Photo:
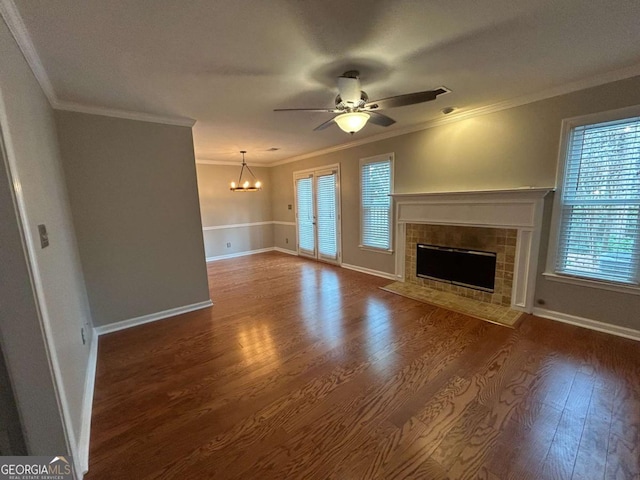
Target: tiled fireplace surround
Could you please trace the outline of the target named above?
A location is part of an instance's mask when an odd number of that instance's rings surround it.
[[[406,239],[405,272],[411,272],[404,280],[410,283],[486,302],[510,307],[513,279],[517,233],[517,229],[499,229],[495,228],[441,225],[417,224],[411,223],[406,225]],[[417,244],[421,243],[465,249],[485,251],[497,253],[494,292],[490,293],[429,279],[420,278],[415,275],[416,267]]]
[[[524,188],[520,189],[471,192],[452,192],[405,194],[394,194],[396,223],[396,271],[401,280],[489,303],[498,304],[527,312],[532,312],[544,196],[551,190],[547,188]],[[463,287],[415,277],[416,243],[490,251],[497,252],[496,287],[493,294]]]

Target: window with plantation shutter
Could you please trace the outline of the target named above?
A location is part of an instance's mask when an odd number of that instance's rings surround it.
[[[639,281],[640,237],[640,116],[618,120],[574,126],[569,132],[558,210],[559,223],[554,271],[558,274],[631,286],[637,286]]]
[[[391,193],[393,178],[393,154],[380,156],[361,160],[360,168],[361,182],[361,247],[391,251],[392,210]]]

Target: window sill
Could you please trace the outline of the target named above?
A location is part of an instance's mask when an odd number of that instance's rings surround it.
[[[557,282],[604,290],[636,295],[640,295],[640,287],[636,286],[617,284],[601,281],[563,275],[550,272],[544,272],[543,276],[549,280]]]
[[[359,248],[362,250],[386,254],[392,254],[395,252],[391,249],[387,250],[386,249],[382,249],[360,245],[359,244]]]

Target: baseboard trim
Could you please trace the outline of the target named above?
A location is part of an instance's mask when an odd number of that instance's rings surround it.
[[[291,255],[298,256],[298,254],[296,251],[285,249],[278,247],[268,247],[266,248],[239,252],[231,254],[214,256],[210,257],[206,257],[206,262],[210,262],[241,257],[251,255],[269,252],[274,251]]]
[[[278,247],[273,247],[273,251],[277,251],[278,252],[295,256],[298,256],[298,254],[295,250],[291,250],[285,249]]]
[[[349,264],[342,263],[341,266],[344,268],[355,271],[384,278],[391,280],[397,280],[397,276],[394,274],[375,270]]]
[[[273,251],[275,247],[268,247],[266,248],[246,251],[229,254],[209,257],[206,257],[206,262],[210,262],[234,258],[251,255]]]
[[[118,322],[112,324],[95,327],[95,331],[98,335],[102,335],[130,328],[144,324],[164,319],[197,310],[209,307],[213,305],[211,300],[192,304],[138,317]]]
[[[532,313],[537,316],[569,324],[586,328],[597,331],[638,341],[640,341],[640,331],[624,327],[609,324],[585,318],[546,309],[535,307]]]
[[[98,344],[98,335],[94,330],[94,335],[91,341],[85,381],[81,419],[81,429],[76,453],[79,457],[79,464],[82,470],[81,474],[82,476],[88,472],[89,466],[90,436],[92,413],[92,407],[94,395],[97,364]]]

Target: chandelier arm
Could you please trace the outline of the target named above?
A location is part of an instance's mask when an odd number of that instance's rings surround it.
[[[243,162],[239,178],[238,182],[238,186],[241,186],[242,184],[242,177],[244,169],[246,164]]]
[[[245,164],[247,169],[254,179],[254,180],[257,179],[257,178],[252,171],[249,166]]]

